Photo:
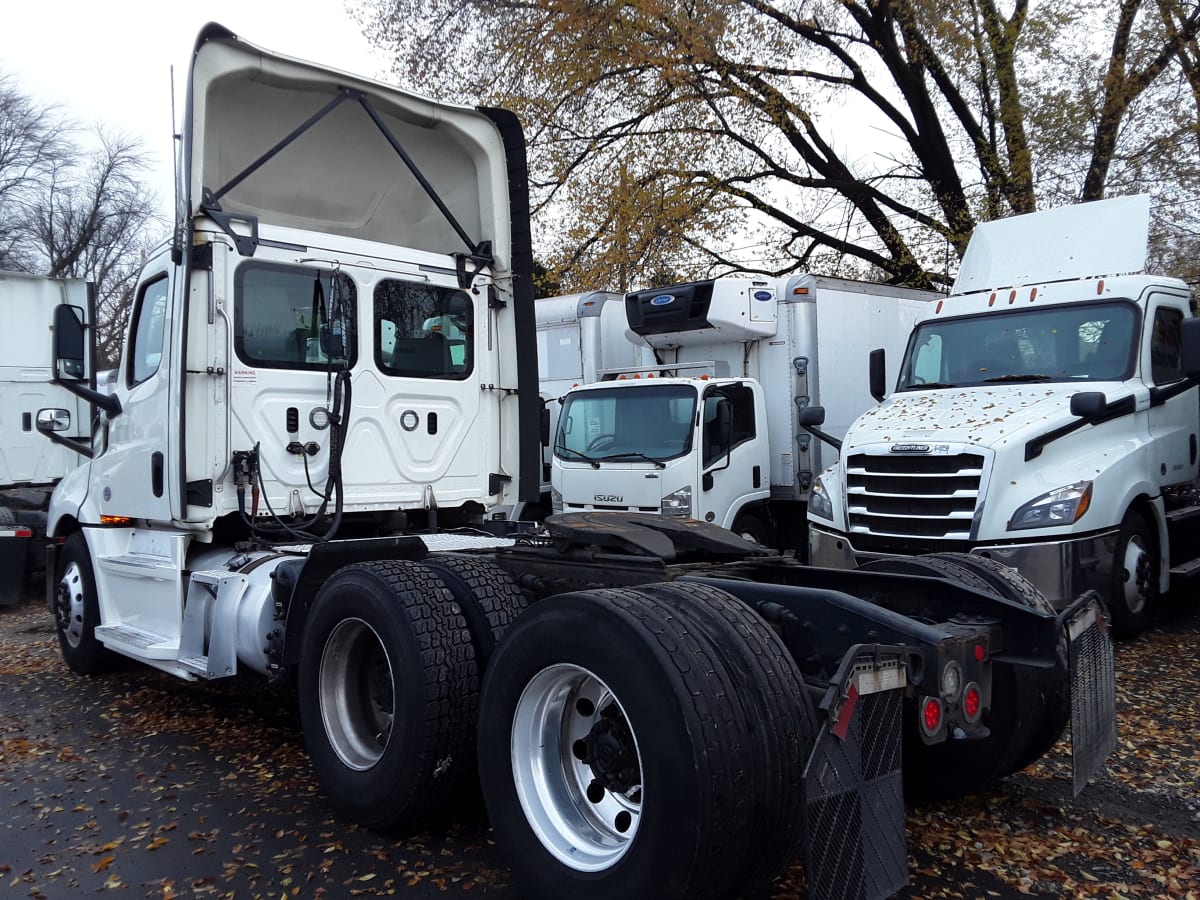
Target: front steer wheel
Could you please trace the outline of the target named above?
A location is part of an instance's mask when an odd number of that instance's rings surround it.
[[[120,658],[101,643],[95,636],[95,629],[100,623],[100,618],[95,579],[87,543],[82,533],[76,532],[68,537],[58,556],[54,602],[54,611],[57,635],[64,660],[72,670],[81,675],[96,675],[113,669]]]
[[[735,634],[707,617],[705,627],[693,630],[679,610],[681,599],[632,590],[594,590],[561,595],[540,602],[524,613],[498,646],[485,679],[479,726],[479,772],[495,839],[512,865],[524,897],[589,900],[612,898],[713,898],[731,896],[746,873],[740,869],[771,779],[749,768],[767,758],[768,749],[756,708],[739,692],[748,680],[739,669],[744,650],[728,656],[718,648],[713,636]]]
[[[299,665],[299,704],[305,742],[326,799],[344,816],[367,827],[411,829],[448,804],[470,772],[479,686],[469,631],[450,594],[434,574],[417,563],[378,561],[347,566],[334,573],[317,594],[306,620]]]

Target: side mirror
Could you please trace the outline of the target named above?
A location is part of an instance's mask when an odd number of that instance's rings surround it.
[[[823,425],[825,421],[826,412],[823,406],[818,405],[816,406],[808,406],[798,409],[797,414],[797,424],[804,428],[813,427],[819,427]]]
[[[885,400],[886,392],[885,350],[880,348],[869,352],[869,388],[871,396],[878,402]]]
[[[550,418],[549,409],[543,404],[540,410],[539,425],[539,434],[541,443],[543,447],[548,447],[550,443]]]
[[[1188,377],[1195,378],[1200,377],[1200,318],[1186,318],[1181,324],[1181,362],[1183,371]]]
[[[70,429],[71,417],[69,410],[58,408],[44,408],[38,410],[36,421],[36,429],[42,434],[64,432]]]
[[[86,378],[85,353],[85,327],[83,310],[76,306],[62,304],[55,308],[53,327],[54,331],[54,355],[56,376],[63,380],[82,381]]]
[[[1094,419],[1102,413],[1107,405],[1107,398],[1103,392],[1095,391],[1088,391],[1075,394],[1070,398],[1070,411],[1072,415],[1089,420]]]

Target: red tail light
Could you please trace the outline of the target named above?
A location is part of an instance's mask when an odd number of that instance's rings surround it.
[[[941,701],[935,698],[926,698],[923,705],[921,714],[922,720],[922,726],[927,734],[932,735],[938,731],[941,725],[942,717],[942,706]]]
[[[979,719],[982,709],[982,698],[979,688],[974,684],[969,684],[964,692],[963,699],[963,712],[968,722],[974,723]]]

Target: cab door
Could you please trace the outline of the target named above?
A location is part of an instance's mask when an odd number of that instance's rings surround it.
[[[1142,342],[1142,375],[1150,390],[1149,424],[1151,444],[1151,465],[1161,488],[1196,478],[1198,446],[1197,421],[1198,388],[1187,379],[1182,367],[1181,336],[1183,319],[1189,314],[1186,299],[1163,293],[1150,295]]]
[[[704,393],[701,417],[701,482],[696,517],[728,528],[732,527],[736,512],[749,502],[769,496],[769,460],[763,411],[754,391],[747,382],[708,387]]]
[[[101,514],[165,522],[172,520],[172,491],[169,481],[177,433],[172,395],[172,335],[174,285],[166,256],[149,263],[141,275],[132,308],[126,348],[117,377],[121,412],[110,421],[107,450],[92,463]]]

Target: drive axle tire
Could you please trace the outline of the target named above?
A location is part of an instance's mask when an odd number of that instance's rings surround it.
[[[1138,636],[1149,626],[1153,603],[1157,599],[1159,567],[1157,551],[1151,532],[1142,515],[1132,509],[1125,514],[1119,529],[1113,560],[1107,604],[1112,622],[1112,631],[1117,638],[1130,639]]]
[[[432,813],[444,809],[470,774],[479,682],[468,627],[441,581],[423,566],[411,562],[375,561],[347,566],[333,573],[318,593],[308,613],[301,645],[299,672],[299,704],[305,742],[325,797],[344,816],[367,827],[411,829]]]
[[[1067,677],[1064,654],[1061,669],[1038,669],[992,660],[992,703],[983,720],[991,732],[986,738],[970,740],[947,740],[927,746],[918,733],[916,704],[905,702],[904,741],[904,778],[906,799],[917,803],[950,799],[982,790],[1032,761],[1030,757],[1052,730],[1056,739],[1061,730],[1057,705],[1049,703],[1046,697],[1055,695],[1060,678],[1065,689]],[[1031,605],[1028,597],[989,564],[977,565],[943,553],[913,557],[879,559],[861,567],[865,570],[940,577],[978,591],[992,593],[1023,605]],[[1046,748],[1040,748],[1032,758],[1037,758]]]
[[[495,839],[512,865],[523,896],[551,900],[714,898],[730,896],[738,889],[735,864],[749,848],[749,829],[765,782],[747,770],[761,757],[761,724],[738,691],[739,679],[716,653],[709,637],[675,612],[676,603],[632,590],[595,590],[559,595],[537,603],[521,616],[497,648],[484,682],[479,728],[479,773]]]
[[[750,823],[750,846],[741,859],[737,882],[747,893],[764,889],[799,854],[804,836],[804,796],[803,773],[816,739],[817,721],[811,697],[793,658],[779,636],[756,613],[731,594],[714,586],[686,581],[639,586],[637,592],[663,600],[692,627],[705,633],[713,650],[735,676],[737,693],[750,707],[752,720],[761,723],[762,740],[754,742],[763,755],[751,772],[763,782],[757,792],[762,798]]]
[[[76,532],[68,537],[58,556],[54,610],[57,635],[64,660],[73,671],[82,675],[97,675],[112,670],[120,660],[119,656],[106,648],[95,636],[95,628],[101,623],[94,573],[86,540],[82,533]]]
[[[428,556],[421,563],[439,577],[461,610],[471,634],[479,674],[481,678],[497,643],[507,629],[530,603],[506,571],[491,561],[463,554],[441,553]]]

